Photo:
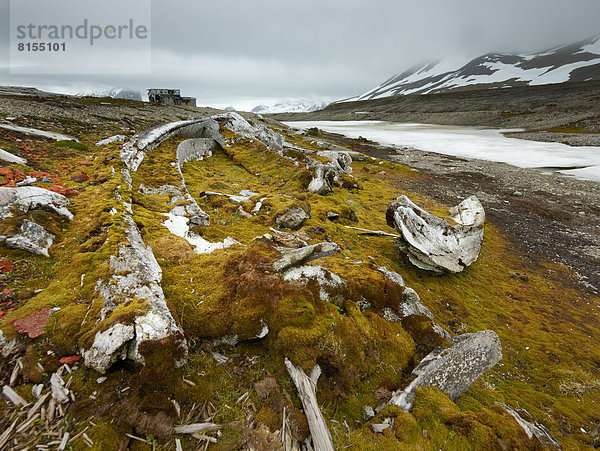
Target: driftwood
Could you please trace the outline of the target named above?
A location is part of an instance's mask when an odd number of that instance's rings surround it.
[[[378,231],[361,228],[350,226],[344,226],[345,228],[355,230],[362,232],[361,235],[385,236],[389,236],[391,237],[398,238],[401,236],[399,235],[382,231]]]
[[[221,425],[216,424],[212,423],[197,423],[193,424],[176,426],[174,429],[174,433],[185,434],[192,434],[200,432],[212,432],[217,430],[221,428]]]
[[[321,372],[319,365],[315,365],[311,371],[308,377],[301,367],[295,367],[286,357],[285,364],[287,369],[298,391],[299,397],[302,403],[307,420],[312,439],[313,445],[315,450],[324,451],[334,451],[332,438],[318,405],[316,397],[316,385]]]

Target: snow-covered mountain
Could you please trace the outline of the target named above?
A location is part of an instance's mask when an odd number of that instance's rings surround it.
[[[525,54],[506,54],[490,53],[474,59],[456,59],[426,64],[409,69],[389,79],[374,89],[362,95],[344,100],[348,101],[373,99],[398,95],[435,93],[463,88],[498,88],[559,83],[573,81],[600,80],[600,34],[590,39],[573,44],[559,47],[539,53]]]
[[[274,113],[297,112],[313,112],[325,108],[328,103],[326,102],[317,102],[305,100],[286,100],[271,106],[260,105],[250,110],[255,113],[265,114]]]
[[[118,88],[102,90],[93,90],[81,92],[75,95],[78,97],[103,97],[123,99],[132,100],[136,100],[141,101],[142,99],[141,95],[139,91]]]

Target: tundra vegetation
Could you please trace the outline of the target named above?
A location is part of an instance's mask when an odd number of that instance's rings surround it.
[[[201,118],[215,112],[110,99],[112,106],[101,105],[102,99],[14,99],[0,105],[3,116],[11,115],[22,125],[76,136],[82,143],[57,142],[0,128],[0,148],[27,160],[27,164],[5,163],[1,169],[0,191],[33,177],[32,185],[67,196],[72,221],[43,206],[14,211],[0,223],[2,237],[17,235],[24,220],[32,221],[54,236],[48,257],[1,244],[0,377],[4,395],[0,408],[0,449],[43,445],[74,449],[274,449],[299,447],[314,431],[302,394],[289,375],[300,370],[310,374],[317,364],[316,403],[335,449],[537,449],[559,445],[531,433],[511,415],[548,433],[565,449],[584,449],[598,444],[596,427],[600,421],[600,349],[597,345],[599,299],[582,292],[568,268],[545,262],[531,263],[494,222],[487,220],[478,258],[460,272],[440,274],[418,268],[397,247],[397,231],[386,223],[387,205],[401,196],[457,227],[449,208],[407,188],[406,182],[422,175],[407,167],[329,146],[317,137],[298,134],[276,122],[248,115],[254,135],[241,128],[235,115],[217,117],[219,142],[203,158],[178,164],[177,147],[189,137],[173,132],[146,149],[136,171],[124,163],[122,139],[96,146],[97,141],[121,133],[126,141],[149,127],[190,117]],[[433,351],[448,354],[456,337],[487,330],[495,331],[501,345],[501,360],[457,398],[431,385],[415,387],[409,412],[389,401],[411,383],[413,369]],[[134,330],[117,352],[105,369],[94,363],[90,351],[104,332]],[[174,324],[168,335],[143,340],[141,318],[151,318],[159,298]],[[195,203],[210,219],[210,224],[195,223],[189,207]],[[320,173],[329,189],[316,193],[307,189]],[[280,133],[287,143],[278,149],[268,138]],[[330,152],[343,153],[353,161],[333,161]],[[282,215],[295,216],[292,228],[284,229]],[[421,310],[401,313],[411,298]],[[142,247],[133,245],[132,228],[138,232]],[[159,270],[145,277],[154,260]],[[121,263],[137,261],[130,269]]]

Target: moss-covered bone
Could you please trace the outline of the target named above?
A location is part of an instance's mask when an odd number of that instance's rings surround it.
[[[276,271],[282,271],[288,268],[315,260],[321,258],[333,255],[339,251],[340,247],[335,243],[324,242],[292,250],[283,250],[281,256],[273,265],[273,269]]]
[[[183,338],[183,334],[168,308],[161,286],[162,272],[150,248],[144,244],[132,219],[127,214],[124,218],[126,230],[127,245],[120,246],[118,256],[111,256],[110,265],[113,270],[113,275],[108,283],[98,282],[97,288],[104,299],[101,319],[105,322],[117,322],[106,329],[97,331],[90,347],[81,350],[86,365],[100,372],[104,372],[119,359],[129,358],[140,363],[145,362],[139,348],[143,342],[153,340],[174,339],[181,351],[175,363],[180,364],[184,362],[187,351],[187,344]],[[119,315],[118,306],[134,302],[134,300],[143,300],[143,314],[135,313],[132,318],[125,316],[125,322]]]
[[[49,233],[41,226],[24,218],[19,233],[16,234],[6,239],[6,245],[11,248],[24,250],[31,253],[44,256],[49,257],[48,251],[53,242],[55,235]]]
[[[454,401],[467,391],[472,384],[482,375],[498,363],[502,357],[500,341],[496,333],[489,330],[466,334],[453,338],[451,348],[439,348],[434,350],[422,360],[412,373],[415,378],[405,389],[395,392],[389,403],[396,405],[407,411],[411,409],[416,389],[425,386],[435,386],[447,394]]]

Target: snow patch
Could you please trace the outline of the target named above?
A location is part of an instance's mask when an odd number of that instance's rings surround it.
[[[242,244],[230,237],[225,238],[223,242],[212,243],[198,235],[190,231],[188,223],[189,219],[184,216],[178,215],[172,211],[165,214],[168,218],[163,224],[171,233],[185,239],[194,247],[194,251],[198,254],[209,254],[219,249],[225,249],[234,245],[238,245]]]

